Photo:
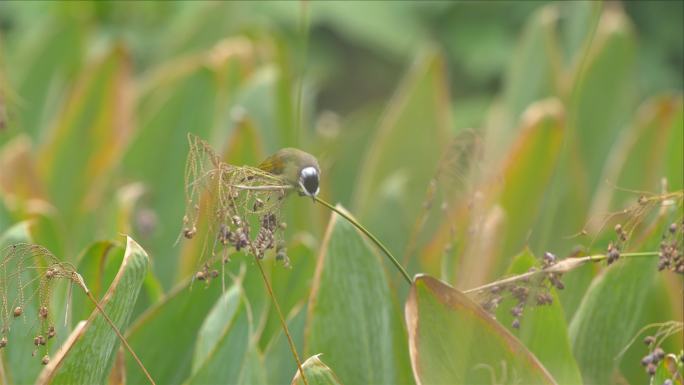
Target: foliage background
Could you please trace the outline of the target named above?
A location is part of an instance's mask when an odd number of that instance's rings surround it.
[[[282,146],[297,146],[318,156],[323,170],[322,196],[348,208],[398,255],[411,273],[424,272],[465,290],[514,271],[513,258],[527,247],[537,257],[547,250],[565,257],[579,248],[601,253],[613,235],[601,229],[596,219],[635,202],[638,196],[615,187],[660,192],[665,177],[668,192],[682,189],[682,101],[684,53],[683,2],[409,2],[353,4],[334,2],[78,2],[2,2],[0,10],[0,231],[30,219],[27,237],[75,264],[100,296],[109,285],[125,252],[119,234],[130,234],[149,254],[153,263],[130,319],[129,339],[159,383],[212,382],[289,383],[296,370],[262,283],[249,257],[234,256],[230,269],[232,288],[221,296],[220,284],[188,289],[188,279],[200,264],[201,244],[186,241],[176,244],[184,209],[183,177],[188,131],[209,140],[231,164],[253,164]],[[399,276],[352,229],[328,224],[330,213],[306,200],[293,198],[286,204],[288,247],[293,269],[267,261],[268,272],[301,352],[307,357],[319,353],[343,383],[411,383],[413,378],[402,311],[409,292]],[[646,376],[638,362],[645,349],[635,345],[620,359],[614,358],[644,324],[682,318],[682,279],[656,271],[655,260],[626,262],[606,270],[592,265],[566,276],[566,288],[549,312],[530,313],[517,335],[560,383],[646,382]],[[658,236],[646,226],[629,246],[633,250],[655,250]],[[22,377],[3,354],[4,371],[13,383],[32,382],[40,368],[31,366]],[[129,384],[143,381],[131,361],[113,366],[126,370]],[[92,308],[76,302],[73,318],[84,319]],[[549,330],[543,341],[526,328]],[[569,237],[586,227],[589,237]],[[667,342],[681,347],[681,334]],[[668,218],[682,218],[680,206]],[[373,342],[359,351],[361,341]]]

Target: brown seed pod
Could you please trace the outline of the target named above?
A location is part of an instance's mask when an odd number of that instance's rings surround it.
[[[655,337],[653,336],[646,336],[643,341],[645,345],[650,345],[654,343],[655,341]]]
[[[39,310],[39,314],[38,314],[41,319],[46,319],[48,315],[48,311],[47,307],[43,306],[41,306]]]
[[[34,345],[36,346],[41,345],[45,345],[45,338],[41,335],[34,337]]]
[[[192,239],[195,235],[197,231],[197,230],[195,226],[191,227],[193,228],[185,228],[183,232],[184,237],[188,239]]]
[[[7,346],[8,341],[6,337],[4,335],[0,340],[0,348],[3,348]]]
[[[41,361],[42,365],[47,365],[50,361],[50,359],[48,355],[47,355],[43,356],[43,357]]]
[[[49,268],[46,270],[45,277],[48,279],[52,279],[55,275],[55,270],[51,268]]]
[[[48,329],[48,339],[54,338],[56,336],[56,332],[54,326],[50,326]]]
[[[16,307],[15,307],[13,311],[13,315],[15,318],[21,316],[23,314],[23,310],[22,307],[18,306]]]
[[[206,275],[205,272],[201,271],[198,271],[195,276],[196,279],[200,281],[204,281],[206,279]]]

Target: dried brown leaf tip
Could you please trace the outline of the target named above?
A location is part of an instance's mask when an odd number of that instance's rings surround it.
[[[233,253],[242,251],[262,260],[269,250],[273,250],[277,260],[288,266],[289,262],[285,249],[283,233],[286,226],[280,219],[283,202],[290,188],[283,179],[257,168],[246,166],[236,166],[224,162],[206,142],[193,135],[189,135],[189,151],[185,173],[186,210],[183,220],[182,236],[190,240],[200,233],[203,237],[202,268],[195,274],[195,279],[207,282],[214,278],[216,270],[212,270],[210,266],[216,262],[227,263]]]
[[[36,325],[33,341],[35,348],[33,355],[37,353],[39,349],[45,349],[45,355],[42,360],[43,364],[48,362],[48,340],[52,339],[56,334],[50,309],[51,298],[55,281],[62,278],[81,286],[82,282],[73,265],[59,261],[50,251],[41,246],[23,243],[8,246],[0,252],[0,316],[1,323],[0,334],[0,348],[8,347],[13,322],[24,322]]]

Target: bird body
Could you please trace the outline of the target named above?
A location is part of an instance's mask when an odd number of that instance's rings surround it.
[[[318,162],[314,156],[301,150],[294,148],[283,148],[278,151],[264,160],[258,167],[266,172],[283,177],[287,183],[296,188],[299,188],[301,193],[308,196],[315,197],[319,192],[320,170]]]

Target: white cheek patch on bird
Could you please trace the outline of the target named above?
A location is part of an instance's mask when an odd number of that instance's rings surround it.
[[[300,173],[299,184],[304,193],[309,196],[314,197],[319,193],[319,171],[314,167],[309,166],[302,169]]]

